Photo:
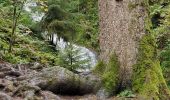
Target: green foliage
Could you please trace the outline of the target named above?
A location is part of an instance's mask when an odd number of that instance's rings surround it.
[[[46,15],[42,21],[44,29],[48,30],[50,34],[51,33],[56,32],[60,38],[61,37],[62,37],[68,41],[72,41],[73,40],[69,38],[71,37],[74,36],[74,42],[81,45],[85,45],[87,47],[92,48],[96,50],[98,49],[98,39],[97,41],[98,33],[98,16],[97,1],[93,0],[94,1],[88,0],[65,0],[66,1],[60,0],[48,0],[47,4],[49,8],[48,7],[48,11]]]
[[[110,57],[110,59],[108,63],[109,64],[105,64],[103,61],[99,61],[93,72],[100,76],[102,80],[102,83],[104,88],[109,94],[110,95],[115,94],[117,92],[118,86],[116,85],[118,85],[119,69],[119,63],[116,55],[114,54],[113,53]]]
[[[135,96],[131,90],[125,90],[123,91],[116,96],[120,97],[133,98],[135,97]]]
[[[102,61],[98,61],[98,62],[93,71],[94,73],[100,76],[102,76],[104,73],[106,69],[106,64]]]
[[[157,39],[158,39],[157,43],[159,48],[163,48],[167,45],[161,45],[165,43],[162,42],[167,42],[167,40],[164,40],[168,37],[164,36],[162,38],[162,34],[166,34],[167,36],[167,30],[168,28],[166,26],[162,25],[164,19],[166,15],[165,10],[168,4],[167,3],[165,0],[144,0],[143,5],[147,10],[149,14],[148,15],[145,21],[145,25],[146,35],[142,37],[142,38],[140,41],[139,48],[139,52],[138,56],[137,63],[138,64],[134,65],[133,83],[133,91],[139,93],[142,97],[146,99],[163,100],[168,100],[170,96],[169,89],[168,91],[167,85],[163,76],[162,71],[159,60],[157,56],[157,52],[156,37],[159,36]]]
[[[82,59],[83,56],[85,56],[85,54],[82,54],[78,48],[73,48],[73,46],[74,45],[70,44],[68,45],[67,45],[65,49],[63,50],[65,51],[60,51],[58,55],[57,64],[63,67],[68,69],[73,72],[78,72],[78,70],[82,70],[89,69],[90,65],[89,66],[90,57]]]
[[[164,97],[164,99],[168,98],[165,96],[169,96],[169,92],[167,89],[167,87],[165,81],[163,77],[162,72],[159,61],[158,60],[156,56],[157,55],[155,38],[150,34],[148,34],[144,36],[140,42],[139,52],[139,56],[137,62],[137,63],[134,67],[133,84],[133,90],[138,93],[144,97],[145,97],[148,99],[157,99],[155,100],[163,99]],[[163,93],[163,91],[166,91],[167,94]]]
[[[6,53],[8,54],[3,55],[2,59],[4,60],[5,58],[5,61],[12,63],[15,63],[19,61],[20,62],[19,58],[14,55],[10,53]]]
[[[169,43],[170,36],[170,32],[169,28],[170,22],[170,6],[168,2],[166,0],[165,2],[161,4],[163,5],[157,4],[156,4],[151,8],[155,8],[152,10],[151,11],[155,13],[152,13],[152,22],[154,27],[153,31],[157,37],[157,47],[159,50],[159,58],[161,62],[161,65],[163,72],[165,78],[168,83],[170,82],[169,76],[170,76],[169,72],[170,72],[169,66],[170,64],[169,53],[170,49],[169,47],[170,41]]]
[[[23,16],[21,17],[20,18],[19,23],[20,23],[25,26],[32,27],[30,26],[34,23],[32,19],[29,14],[23,11],[21,15]]]
[[[28,36],[21,34],[23,33],[18,33],[17,32],[15,42],[16,40],[13,50],[12,54],[7,52],[9,47],[8,42],[8,37],[6,37],[6,33],[4,32],[0,32],[0,38],[3,38],[1,39],[0,40],[0,49],[1,59],[10,63],[21,63],[38,62],[44,64],[52,65],[56,65],[55,63],[55,59],[57,55],[54,49],[50,47],[48,43],[41,40],[40,39],[33,36],[27,35]]]
[[[168,47],[167,45],[162,51],[161,49],[160,55],[161,56],[159,56],[161,61],[161,65],[163,72],[165,78],[168,84],[170,83],[170,77],[169,79],[170,73],[169,75],[170,71],[170,46],[168,43]]]
[[[102,81],[105,89],[111,94],[115,93],[116,91],[117,93],[117,88],[119,73],[119,63],[116,55],[114,54],[112,54],[110,58],[109,62],[103,75],[102,76]]]
[[[10,0],[4,0],[4,2],[0,4],[1,9],[0,10],[0,49],[0,56],[1,60],[8,61],[6,62],[13,63],[22,63],[37,62],[45,64],[54,65],[56,65],[54,59],[55,59],[57,55],[53,48],[50,47],[48,43],[43,41],[38,38],[36,38],[32,33],[32,37],[31,35],[23,35],[22,30],[19,29],[17,25],[16,34],[13,36],[15,37],[15,41],[12,53],[8,53],[9,45],[9,39],[12,29],[11,30],[12,24],[12,9]],[[36,24],[32,22],[32,20],[28,14],[29,13],[23,12],[21,12],[22,17],[18,20],[19,24],[21,24],[29,27],[34,24]],[[8,1],[10,2],[7,2]]]

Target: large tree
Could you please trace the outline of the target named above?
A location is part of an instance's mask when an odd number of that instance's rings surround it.
[[[157,54],[155,38],[152,31],[152,25],[150,19],[150,14],[149,7],[155,4],[162,4],[166,1],[160,0],[99,0],[99,5],[100,25],[100,38],[99,36],[100,44],[100,59],[107,63],[111,62],[110,55],[111,57],[113,53],[117,57],[119,66],[112,66],[114,67],[118,67],[119,69],[118,77],[115,78],[115,81],[112,80],[113,84],[118,84],[114,87],[118,92],[125,89],[130,88],[144,97],[148,98],[150,100],[154,99],[169,100],[170,94],[169,96],[169,91],[166,84],[162,74],[161,68],[159,62],[157,58]]]

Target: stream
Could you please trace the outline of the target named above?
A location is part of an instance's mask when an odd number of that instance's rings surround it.
[[[81,58],[80,56],[79,61],[86,59],[90,60],[89,61],[86,65],[85,63],[84,66],[88,65],[88,67],[84,69],[78,69],[78,71],[84,72],[88,72],[92,70],[96,64],[97,63],[97,59],[96,54],[92,51],[85,47],[74,44],[73,45],[73,49],[78,50],[79,50],[79,55],[81,55]],[[35,11],[35,10],[33,11],[32,9],[38,6],[35,0],[27,0],[24,6],[24,10],[28,12],[28,14],[29,12],[31,16],[30,17],[34,20],[32,21],[39,22],[40,22],[43,17],[45,14],[43,12]],[[67,42],[65,42],[62,38],[58,38],[57,34],[55,33],[54,32],[52,38],[50,41],[56,46],[56,50],[58,50],[63,53],[64,53],[65,50],[67,45],[71,43]],[[44,33],[48,34],[45,32],[44,32]]]

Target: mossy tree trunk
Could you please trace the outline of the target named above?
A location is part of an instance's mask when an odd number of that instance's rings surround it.
[[[160,100],[164,94],[164,100],[168,100],[169,96],[169,92],[167,88],[167,86],[162,75],[162,72],[160,67],[159,62],[156,58],[156,51],[155,40],[150,30],[151,25],[150,22],[150,18],[148,8],[150,2],[151,4],[151,1],[147,0],[99,0],[99,5],[100,27],[100,51],[101,49],[100,55],[100,59],[107,63],[108,63],[110,58],[109,58],[111,54],[115,53],[118,58],[119,66],[119,79],[118,77],[119,83],[118,81],[119,86],[118,89],[122,89],[131,88],[135,91],[144,96],[150,95],[151,98],[160,98]]]

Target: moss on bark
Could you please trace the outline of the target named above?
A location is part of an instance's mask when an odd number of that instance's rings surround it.
[[[102,80],[102,84],[104,89],[109,93],[109,95],[115,94],[118,90],[118,85],[119,81],[118,77],[119,79],[119,64],[116,54],[112,54],[110,57],[109,61],[106,65],[103,61],[100,61],[97,65],[94,70],[94,73],[100,76]]]
[[[111,94],[113,94],[117,92],[118,85],[117,87],[118,83],[119,71],[119,65],[117,57],[115,54],[112,54],[110,57],[110,59],[105,71],[105,72],[102,76],[102,81],[105,89]]]
[[[154,36],[153,36],[150,34],[146,34],[141,40],[139,46],[139,55],[137,63],[134,67],[133,82],[133,90],[143,97],[147,99],[162,100],[169,100],[170,98],[170,93],[167,86],[162,74],[162,70],[161,69],[160,64],[157,58],[156,44]]]
[[[160,63],[157,57],[156,41],[155,36],[152,35],[152,31],[151,29],[152,25],[150,20],[151,20],[149,13],[150,13],[150,8],[149,10],[150,5],[152,5],[156,3],[159,4],[166,2],[166,0],[144,0],[143,5],[146,9],[148,13],[148,15],[146,19],[145,20],[145,29],[147,34],[143,36],[139,43],[138,54],[138,58],[137,63],[138,64],[134,65],[133,82],[133,90],[138,93],[144,98],[148,100],[170,100],[170,93],[164,78],[162,72],[160,65]]]

